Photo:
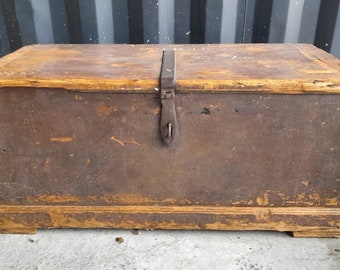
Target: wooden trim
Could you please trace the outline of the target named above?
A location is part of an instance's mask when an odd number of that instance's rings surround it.
[[[105,228],[128,229],[159,229],[234,230],[262,230],[291,231],[296,237],[340,237],[340,208],[296,207],[230,207],[208,206],[159,206],[155,205],[145,206],[46,206],[39,205],[21,206],[7,205],[0,207],[0,232],[11,233],[25,232],[34,233],[36,229],[43,228]]]

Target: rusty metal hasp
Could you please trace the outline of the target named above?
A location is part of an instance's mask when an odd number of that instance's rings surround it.
[[[178,134],[178,126],[175,105],[175,50],[164,50],[163,55],[162,66],[160,78],[160,87],[161,109],[160,128],[161,136],[163,141],[166,146],[171,146],[175,141]]]

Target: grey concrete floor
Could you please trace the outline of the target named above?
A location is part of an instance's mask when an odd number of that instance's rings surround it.
[[[136,234],[128,230],[43,230],[34,235],[0,235],[0,269],[102,269],[254,269],[293,269],[340,270],[340,239],[293,238],[285,233],[267,232],[227,232],[205,231],[140,231]]]

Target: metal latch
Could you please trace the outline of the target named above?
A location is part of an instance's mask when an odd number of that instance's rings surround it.
[[[163,53],[162,65],[160,79],[160,87],[161,109],[160,128],[161,136],[163,141],[166,146],[170,146],[174,143],[178,133],[178,128],[175,104],[175,50],[164,50]]]

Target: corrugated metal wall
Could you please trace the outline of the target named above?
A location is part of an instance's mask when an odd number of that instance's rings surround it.
[[[339,0],[0,0],[0,56],[4,55],[25,45],[39,43],[211,43],[303,42],[311,43],[340,57],[340,23]]]

